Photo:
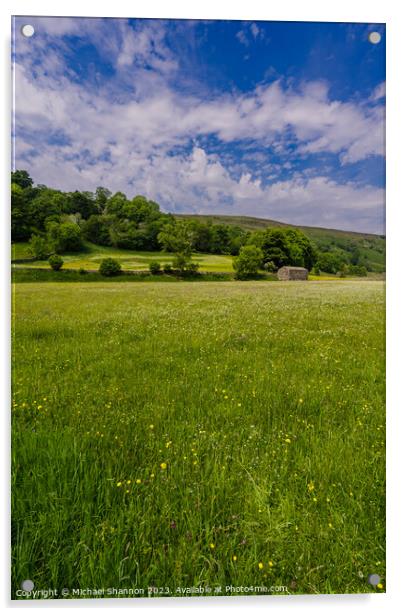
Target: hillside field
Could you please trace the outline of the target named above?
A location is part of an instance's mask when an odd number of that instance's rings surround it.
[[[159,594],[178,595],[181,587],[206,586],[228,593],[226,586],[255,586],[273,594],[382,592],[366,583],[369,573],[385,574],[385,531],[384,286],[382,282],[337,280],[333,282],[282,283],[238,282],[162,284],[158,283],[30,283],[14,285],[12,461],[13,596],[23,579],[33,580],[36,588],[77,588],[134,587],[149,595],[148,587],[159,587]]]
[[[123,270],[148,271],[151,261],[158,261],[162,267],[168,263],[172,264],[175,254],[162,252],[138,251],[101,246],[85,242],[85,250],[77,253],[63,254],[64,268],[77,270],[81,268],[91,271],[98,270],[101,260],[107,257],[115,258],[120,262]],[[233,272],[232,256],[228,255],[204,254],[194,253],[192,259],[199,264],[199,272]],[[30,259],[29,246],[28,242],[20,242],[12,245],[12,259]],[[48,260],[42,261],[30,261],[26,263],[15,264],[14,267],[28,268],[26,267],[49,269]]]

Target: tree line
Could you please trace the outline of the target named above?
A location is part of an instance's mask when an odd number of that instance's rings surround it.
[[[234,267],[240,277],[248,275],[246,271],[264,268],[272,272],[285,265],[302,266],[315,271],[337,272],[354,265],[330,253],[320,252],[315,243],[297,228],[277,227],[251,232],[234,225],[178,219],[171,214],[162,212],[158,204],[139,194],[131,199],[121,192],[112,193],[107,188],[99,186],[94,193],[86,191],[63,192],[40,184],[36,185],[26,170],[18,170],[11,173],[11,225],[12,241],[29,241],[32,254],[38,259],[46,259],[53,254],[83,251],[86,241],[99,245],[139,251],[167,251],[175,254],[174,267],[180,271],[194,273],[197,268],[190,256],[195,252],[234,255]]]

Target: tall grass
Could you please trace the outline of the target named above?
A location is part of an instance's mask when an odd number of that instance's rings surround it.
[[[384,284],[364,281],[298,283],[240,282],[168,285],[149,283],[49,283],[16,284],[13,359],[12,483],[13,596],[24,578],[33,580],[36,588],[168,587],[170,595],[178,594],[178,587],[217,586],[286,586],[289,593],[344,593],[377,591],[366,582],[370,573],[385,574],[384,549]]]

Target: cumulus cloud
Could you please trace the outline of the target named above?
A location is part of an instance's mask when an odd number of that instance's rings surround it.
[[[36,25],[47,32],[35,42],[35,56],[24,41],[18,42],[15,66],[16,102],[15,151],[16,165],[29,169],[36,181],[66,189],[92,189],[102,184],[114,190],[123,189],[129,194],[142,193],[158,200],[164,208],[208,212],[215,211],[256,215],[297,223],[382,231],[381,215],[384,199],[383,190],[350,183],[342,185],[324,176],[315,177],[292,175],[292,165],[284,158],[283,167],[288,173],[287,181],[277,181],[274,174],[268,173],[270,158],[287,155],[289,142],[299,157],[328,153],[337,156],[341,165],[347,165],[374,155],[384,156],[384,108],[381,102],[383,84],[379,85],[368,100],[363,102],[334,100],[330,97],[328,84],[321,81],[306,82],[293,87],[280,79],[272,83],[264,83],[247,93],[229,92],[202,97],[184,93],[171,86],[170,77],[178,71],[179,61],[166,44],[164,22],[146,21],[144,26],[131,27],[125,20],[117,20],[113,29],[101,20],[62,20],[42,18]],[[91,41],[98,48],[102,47],[106,27],[109,37],[99,53],[107,54],[115,72],[113,79],[95,86],[76,79],[65,59],[69,36]],[[216,139],[223,147],[234,144],[246,153],[250,143],[258,149],[248,160],[245,155],[241,168],[218,151],[212,154],[206,146],[191,146],[195,139]],[[251,24],[250,31],[253,37],[259,36],[258,25]],[[47,52],[50,43],[54,46],[52,55]]]

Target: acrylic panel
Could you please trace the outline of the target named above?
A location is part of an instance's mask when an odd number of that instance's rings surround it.
[[[45,17],[19,16],[12,20],[13,97],[11,207],[13,303],[12,392],[12,598],[16,600],[368,593],[385,593],[385,24]]]

